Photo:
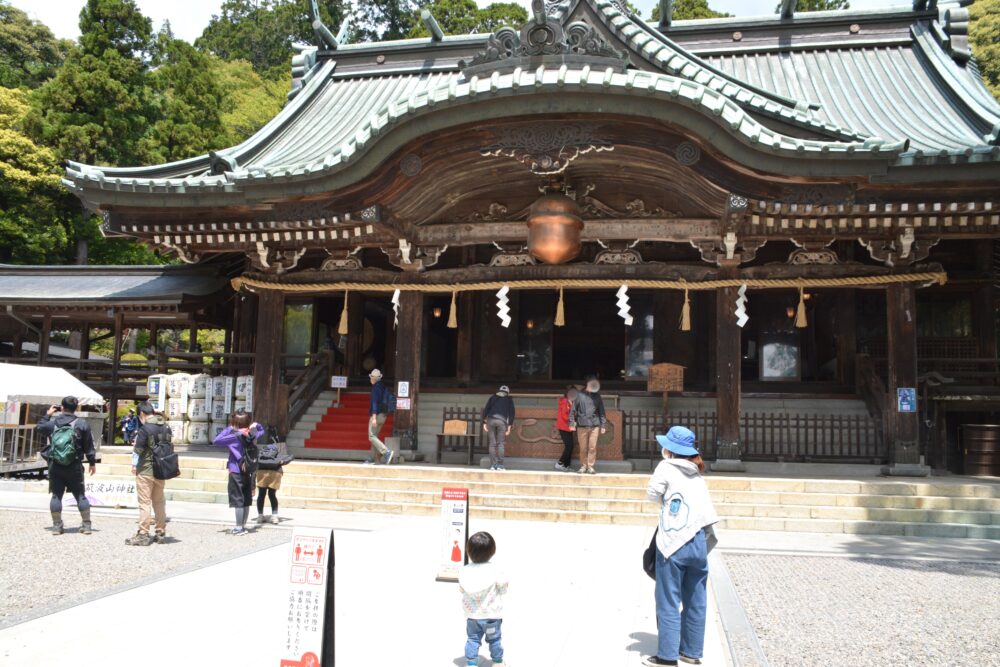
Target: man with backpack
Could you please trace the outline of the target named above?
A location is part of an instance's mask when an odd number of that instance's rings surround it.
[[[380,432],[386,420],[389,413],[394,411],[395,398],[389,390],[382,382],[382,374],[380,370],[375,369],[370,372],[370,379],[372,386],[370,401],[368,436],[377,462],[379,456],[384,464],[390,464],[394,454],[379,437]]]
[[[68,489],[75,499],[82,518],[81,534],[90,535],[92,530],[90,505],[85,493],[83,461],[85,457],[89,465],[89,474],[93,476],[96,472],[96,453],[92,434],[89,425],[85,419],[78,417],[75,413],[79,405],[77,398],[69,396],[62,399],[61,406],[51,406],[37,424],[36,433],[50,440],[42,455],[49,463],[50,510],[53,523],[53,533],[60,536],[65,532],[62,517],[62,498]]]
[[[165,543],[166,518],[164,488],[165,479],[157,479],[154,473],[154,448],[157,444],[170,442],[171,432],[165,424],[163,417],[156,414],[150,402],[141,402],[138,407],[138,418],[140,423],[135,439],[132,457],[132,472],[136,477],[139,512],[138,532],[134,536],[125,540],[126,545],[135,546],[147,546],[153,541],[159,544]],[[151,517],[155,513],[155,537],[151,539],[149,533]]]

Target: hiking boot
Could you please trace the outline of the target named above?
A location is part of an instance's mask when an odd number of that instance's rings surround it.
[[[156,544],[166,544],[166,537],[165,532],[161,531],[157,531],[153,540]]]
[[[151,538],[146,534],[142,533],[138,533],[132,537],[125,540],[125,544],[131,546],[149,546],[151,543]]]
[[[60,512],[51,512],[51,515],[53,523],[53,535],[62,535],[64,532],[64,524],[62,520]]]
[[[382,464],[389,465],[393,459],[394,455],[394,450],[387,450],[382,459]]]
[[[89,521],[84,521],[81,526],[80,531],[79,529],[80,534],[88,535],[92,533],[92,523]]]

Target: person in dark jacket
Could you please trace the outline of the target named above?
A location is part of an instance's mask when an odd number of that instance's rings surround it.
[[[596,376],[589,376],[587,382],[585,390],[578,393],[570,410],[569,421],[570,431],[576,431],[580,447],[581,466],[578,473],[595,474],[594,466],[596,462],[597,446],[599,437],[606,432],[607,420],[603,401],[599,393],[600,389],[600,384]]]
[[[91,476],[96,473],[96,452],[92,434],[88,422],[75,414],[79,404],[77,398],[69,396],[62,399],[61,406],[51,406],[37,424],[36,433],[42,437],[50,439],[57,429],[70,425],[73,430],[73,441],[76,452],[76,459],[66,466],[49,457],[47,451],[43,451],[43,455],[49,462],[48,474],[51,497],[50,506],[54,535],[60,535],[65,532],[62,517],[62,499],[67,488],[75,499],[82,518],[80,534],[91,534],[92,528],[90,505],[85,493],[83,459],[86,458]]]
[[[240,464],[247,455],[248,448],[264,433],[264,428],[251,420],[251,414],[240,408],[231,415],[230,425],[215,438],[214,445],[228,448],[229,452],[227,467],[229,474],[228,494],[230,507],[235,511],[235,526],[230,533],[235,536],[247,535],[246,524],[253,501],[254,477],[256,471]]]
[[[388,416],[389,408],[389,390],[382,381],[382,372],[378,369],[373,369],[369,375],[372,386],[370,401],[368,437],[373,451],[372,463],[377,463],[380,458],[383,464],[390,464],[394,455],[393,451],[387,447],[379,437],[382,428]]]
[[[515,418],[515,409],[513,401],[509,394],[509,389],[508,385],[502,385],[496,393],[489,398],[482,412],[483,429],[488,435],[491,470],[505,470],[504,464],[504,452],[506,436],[510,434]]]
[[[166,523],[165,480],[156,479],[153,472],[153,445],[170,433],[162,416],[157,414],[150,403],[145,401],[139,404],[138,420],[140,424],[135,436],[132,458],[132,474],[136,476],[136,485],[139,509],[139,518],[137,534],[125,541],[126,545],[135,546],[147,546],[153,541],[161,545],[166,542]],[[155,514],[155,538],[150,538],[149,532],[151,519]]]

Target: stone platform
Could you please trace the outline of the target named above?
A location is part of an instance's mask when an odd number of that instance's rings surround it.
[[[552,471],[490,470],[424,465],[369,466],[349,463],[295,461],[286,468],[280,495],[283,507],[432,516],[440,512],[441,487],[458,486],[469,488],[472,514],[483,518],[642,525],[655,526],[657,507],[644,499],[648,474],[612,474],[582,475]],[[814,476],[799,478],[709,474],[707,480],[725,529],[1000,539],[1000,480],[969,478],[945,478],[916,481],[863,477],[827,479]],[[227,474],[222,456],[202,454],[181,456],[182,476],[167,483],[167,499],[215,503],[227,503]],[[121,481],[129,478],[130,462],[124,448],[106,448],[97,479]],[[45,492],[45,483],[23,482],[26,489]]]

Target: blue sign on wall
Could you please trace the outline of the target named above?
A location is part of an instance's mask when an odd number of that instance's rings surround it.
[[[914,413],[917,411],[916,398],[916,389],[911,387],[909,388],[897,388],[897,410],[901,413]]]

